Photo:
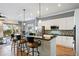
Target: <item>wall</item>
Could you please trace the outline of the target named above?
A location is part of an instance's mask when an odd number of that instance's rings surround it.
[[[68,17],[64,18],[56,19],[52,20],[42,21],[42,23],[38,25],[42,26],[46,26],[45,30],[46,29],[50,29],[50,26],[57,25],[55,26],[59,26],[59,29],[64,30],[72,30],[74,26],[74,17]],[[60,44],[65,46],[68,47],[73,48],[73,38],[71,37],[62,36],[58,36],[56,39],[56,44]]]
[[[79,9],[76,9],[75,12],[75,17],[74,20],[75,18],[76,30],[76,53],[79,57]]]

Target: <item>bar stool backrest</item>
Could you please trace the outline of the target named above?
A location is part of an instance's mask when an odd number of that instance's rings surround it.
[[[11,38],[14,38],[14,34],[11,34]]]
[[[27,37],[27,41],[31,43],[35,42],[34,41],[34,37]]]
[[[16,39],[19,40],[21,40],[21,35],[16,35]]]
[[[34,33],[29,33],[29,37],[27,37],[27,41],[31,43],[35,42],[34,41],[34,37],[30,37],[30,36],[34,36],[36,34]]]

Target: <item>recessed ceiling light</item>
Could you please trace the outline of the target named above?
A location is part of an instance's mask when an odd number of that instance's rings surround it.
[[[32,16],[34,14],[31,13],[30,15]]]
[[[39,11],[37,11],[37,14],[39,14]]]
[[[56,6],[61,7],[61,4],[60,3]]]
[[[35,30],[37,30],[38,29],[36,25]]]
[[[26,23],[23,23],[23,25],[26,25]]]
[[[39,20],[38,23],[41,23],[43,21]]]
[[[46,8],[46,11],[48,11],[48,8]]]

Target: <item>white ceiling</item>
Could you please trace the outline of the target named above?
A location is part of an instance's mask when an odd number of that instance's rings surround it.
[[[39,4],[37,3],[0,3],[0,12],[4,15],[9,19],[16,20],[23,20],[23,9],[26,9],[26,18],[25,16],[26,20],[28,20],[39,16],[38,12],[39,10]],[[79,8],[79,4],[77,3],[65,3],[61,4],[61,5],[59,8],[57,3],[42,3],[41,6],[41,15],[42,17],[45,16],[54,14],[61,11],[65,11],[74,9]],[[48,11],[46,11],[46,8],[48,8]]]

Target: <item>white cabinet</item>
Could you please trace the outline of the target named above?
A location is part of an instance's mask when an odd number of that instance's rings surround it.
[[[74,16],[70,17],[62,18],[57,19],[53,19],[45,21],[42,21],[42,23],[38,25],[43,26],[45,26],[46,29],[50,29],[50,26],[59,26],[59,29],[64,30],[68,30],[73,29],[74,25]]]
[[[74,26],[74,17],[66,17],[68,18],[63,18],[59,19],[59,29],[68,30],[72,29],[70,30],[72,30]]]

